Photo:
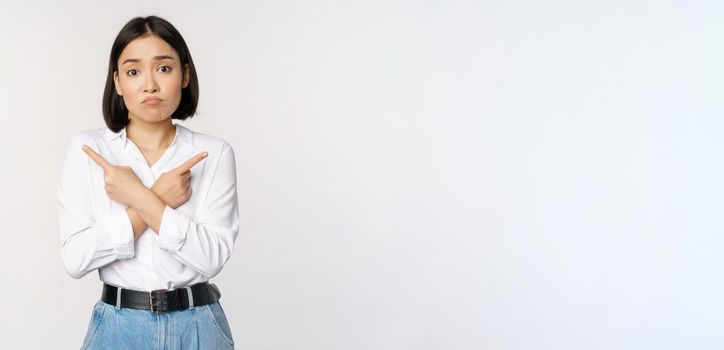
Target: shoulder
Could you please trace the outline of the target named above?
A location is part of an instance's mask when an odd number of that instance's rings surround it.
[[[85,144],[97,151],[100,150],[98,146],[104,139],[104,130],[112,131],[105,128],[92,129],[77,131],[71,134],[66,138],[65,143],[64,152],[61,164],[61,175],[63,179],[70,177],[75,177],[79,176],[79,172],[89,168],[91,160],[84,152],[81,147]]]
[[[94,146],[106,141],[106,140],[115,135],[115,133],[106,127],[100,127],[102,128],[88,129],[74,132],[67,138],[66,143],[67,147],[75,146],[79,146],[83,144],[87,144],[91,146]]]
[[[180,131],[186,133],[192,140],[195,149],[213,151],[221,152],[219,154],[233,153],[233,149],[230,143],[221,137],[193,130],[185,126],[178,124],[175,125],[181,128]]]

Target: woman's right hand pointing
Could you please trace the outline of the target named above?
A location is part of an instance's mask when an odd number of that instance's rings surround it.
[[[140,195],[145,188],[143,184],[131,167],[127,166],[114,165],[106,160],[99,154],[95,152],[92,148],[84,144],[81,149],[104,170],[104,179],[106,194],[112,199],[120,203],[130,206],[141,198]]]

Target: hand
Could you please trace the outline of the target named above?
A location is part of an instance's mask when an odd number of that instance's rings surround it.
[[[82,146],[83,151],[99,165],[103,168],[104,174],[105,190],[110,198],[120,203],[130,206],[132,202],[141,198],[143,192],[146,188],[130,166],[119,166],[111,164],[87,145]]]
[[[164,202],[170,207],[175,209],[187,201],[191,197],[192,189],[189,184],[191,173],[190,169],[200,161],[207,157],[208,152],[201,152],[178,167],[167,172],[161,174],[151,188],[152,191]]]

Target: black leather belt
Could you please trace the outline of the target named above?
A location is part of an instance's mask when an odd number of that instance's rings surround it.
[[[120,307],[149,310],[153,312],[164,312],[188,309],[193,306],[199,306],[213,303],[220,299],[220,292],[216,285],[207,282],[203,282],[190,286],[188,290],[186,287],[170,290],[156,290],[148,292],[120,288],[104,283],[101,300],[106,303],[114,306],[120,303]],[[122,290],[118,298],[118,289]],[[191,296],[188,292],[190,288]]]

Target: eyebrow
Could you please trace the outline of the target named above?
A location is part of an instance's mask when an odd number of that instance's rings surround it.
[[[174,57],[167,55],[159,55],[152,58],[155,60],[160,60],[167,59],[174,60]],[[122,64],[123,65],[127,64],[125,63],[140,62],[140,59],[136,58],[128,58],[130,59],[126,59]]]

